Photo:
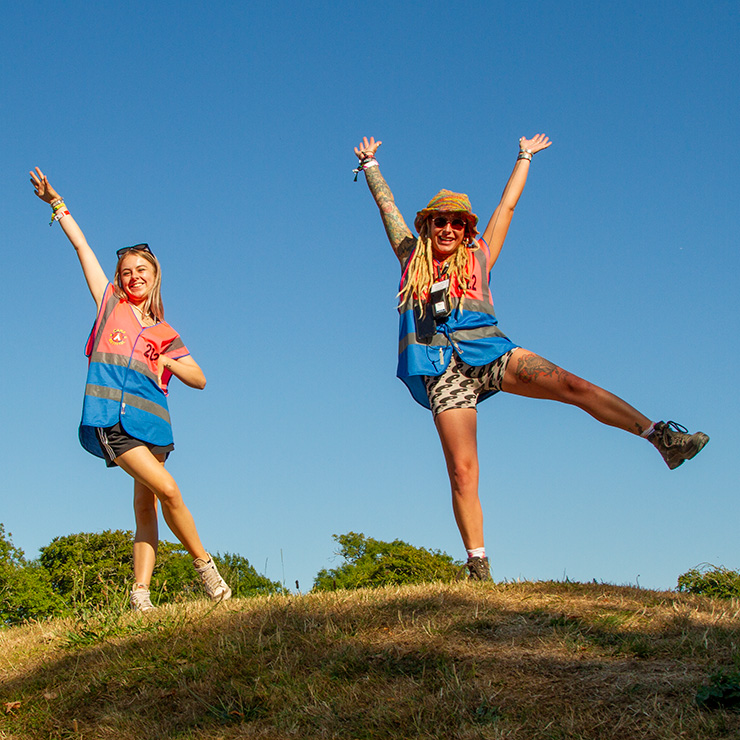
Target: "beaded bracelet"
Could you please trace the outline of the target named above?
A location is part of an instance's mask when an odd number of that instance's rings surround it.
[[[52,208],[61,203],[63,203],[63,198],[59,197],[57,199],[53,200],[50,204]]]

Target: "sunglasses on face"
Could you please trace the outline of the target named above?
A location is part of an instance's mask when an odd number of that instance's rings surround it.
[[[453,230],[461,230],[465,228],[466,222],[463,218],[457,217],[447,217],[437,216],[432,221],[435,228],[444,228],[449,223]]]
[[[153,255],[150,249],[148,244],[144,243],[135,245],[128,246],[121,248],[116,251],[117,258],[121,258],[125,254],[131,251],[143,251]]]

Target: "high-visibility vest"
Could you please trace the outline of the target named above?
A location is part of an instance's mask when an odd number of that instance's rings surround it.
[[[422,376],[437,376],[443,373],[455,352],[462,361],[471,366],[485,365],[518,346],[509,340],[498,326],[489,283],[490,277],[487,267],[489,247],[480,237],[472,247],[467,248],[471,275],[461,310],[459,306],[462,291],[456,280],[452,279],[449,291],[451,313],[446,319],[435,322],[427,302],[425,315],[420,317],[411,297],[399,306],[399,338],[397,376],[406,384],[415,400],[423,406],[430,408]],[[413,251],[404,265],[399,290],[405,286]],[[494,393],[490,392],[481,396],[481,401]]]
[[[165,446],[174,442],[166,398],[171,372],[164,370],[161,385],[157,381],[159,355],[163,354],[172,359],[179,359],[189,354],[179,335],[170,325],[163,321],[151,326],[142,326],[128,300],[117,296],[113,285],[109,283],[105,291],[100,310],[87,342],[85,352],[89,361],[79,438],[84,448],[96,456],[103,457],[95,429],[99,427],[109,427],[119,422],[128,435],[157,446]]]

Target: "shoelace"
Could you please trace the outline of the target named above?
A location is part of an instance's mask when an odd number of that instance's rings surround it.
[[[201,572],[204,583],[214,591],[214,592],[219,589],[224,589],[225,583],[220,575],[217,571],[213,562],[211,561],[208,565],[208,569]]]
[[[151,609],[155,609],[150,599],[150,590],[137,590],[132,592],[131,597],[131,603],[139,610],[143,611]]]
[[[688,434],[688,429],[677,422],[669,421],[664,424],[663,428],[661,431],[660,438],[663,444],[666,448],[674,445],[676,441],[673,437],[674,433]]]

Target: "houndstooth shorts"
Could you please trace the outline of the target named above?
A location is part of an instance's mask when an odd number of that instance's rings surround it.
[[[465,363],[454,353],[446,370],[440,376],[424,376],[423,378],[433,415],[436,416],[443,411],[461,408],[475,408],[482,394],[500,391],[504,376],[512,351],[508,351],[485,366],[472,366]]]

